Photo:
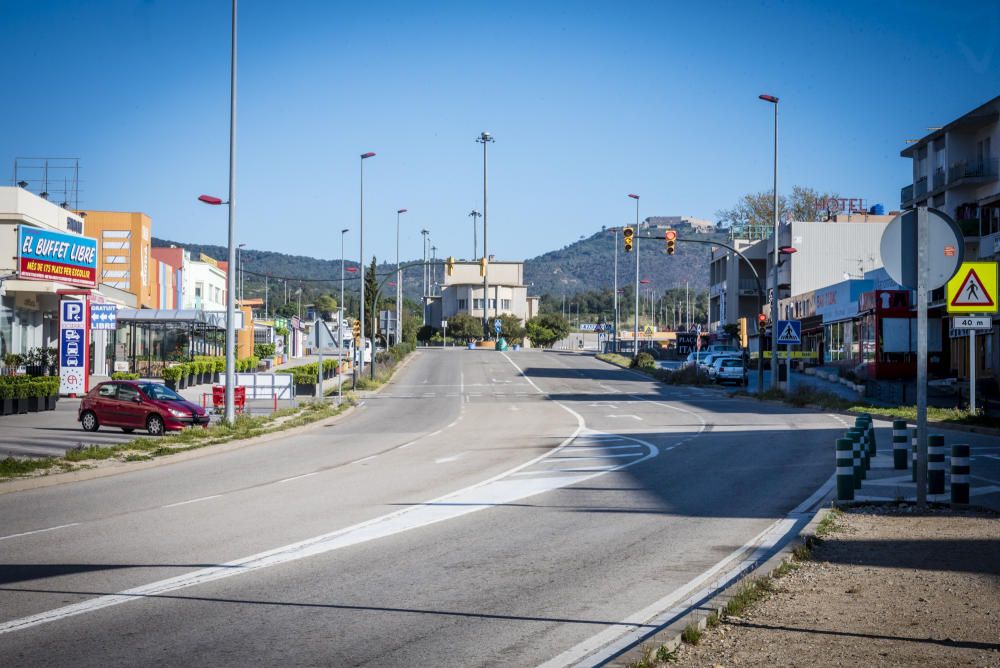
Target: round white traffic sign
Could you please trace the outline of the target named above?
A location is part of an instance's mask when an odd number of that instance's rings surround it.
[[[949,216],[939,210],[927,208],[927,280],[926,289],[930,291],[944,286],[954,275],[963,261],[964,253],[963,237],[959,229]],[[917,256],[918,246],[916,210],[909,210],[891,220],[882,236],[880,246],[881,260],[890,277],[902,286],[911,289],[917,289]]]

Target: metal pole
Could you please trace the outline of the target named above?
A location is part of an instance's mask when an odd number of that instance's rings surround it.
[[[640,287],[639,278],[639,255],[640,251],[639,228],[639,198],[635,195],[636,207],[636,228],[634,236],[635,256],[635,289],[634,302],[635,313],[633,339],[633,357],[637,357],[639,350],[639,341],[638,337],[639,321],[639,291]]]
[[[917,258],[918,262],[917,273],[918,328],[917,335],[917,420],[918,442],[917,491],[917,504],[920,509],[926,508],[927,496],[927,456],[928,452],[927,425],[927,402],[928,304],[928,234],[929,228],[927,206],[917,208]]]
[[[362,156],[360,162],[360,231],[359,268],[361,280],[360,283],[360,337],[359,368],[360,373],[364,373],[365,351],[365,284],[366,282],[364,254],[364,164],[365,157]]]
[[[341,289],[338,319],[338,368],[337,372],[338,390],[338,405],[340,405],[342,398],[342,390],[343,380],[342,376],[343,338],[343,322],[345,313],[344,302],[344,235],[349,231],[346,229],[341,230]]]
[[[483,257],[486,263],[483,279],[483,290],[484,296],[483,309],[483,323],[484,333],[487,338],[491,338],[489,323],[489,284],[488,280],[489,266],[488,239],[488,174],[487,145],[494,140],[490,134],[484,131],[476,141],[483,144],[483,210],[482,215],[484,223],[484,245]]]
[[[771,358],[772,388],[776,388],[778,385],[777,334],[776,330],[778,317],[778,269],[779,253],[778,246],[779,242],[778,237],[779,232],[778,223],[778,198],[777,194],[778,180],[778,103],[774,101],[774,151],[773,174],[773,238],[774,249],[773,258],[774,265],[772,279],[771,312],[772,331],[771,344],[772,360]]]
[[[400,224],[400,215],[408,210],[400,208],[397,212],[396,239],[396,314],[395,343],[397,346],[401,341],[401,331],[402,333],[401,320],[402,282],[399,256]]]
[[[236,277],[233,269],[236,264],[235,242],[236,238],[236,114],[237,70],[237,0],[232,0],[231,55],[230,147],[229,166],[229,195],[227,295],[226,343],[225,404],[225,420],[231,424],[235,421],[234,391],[236,355],[235,304]]]
[[[618,293],[618,243],[617,230],[613,228],[612,233],[614,252],[614,351],[619,353],[619,316]]]
[[[976,329],[969,329],[969,360],[970,396],[969,409],[971,414],[975,415],[977,411],[976,406],[975,388],[976,386],[976,350],[975,345]]]

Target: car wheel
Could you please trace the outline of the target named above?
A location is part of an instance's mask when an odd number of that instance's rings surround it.
[[[164,432],[164,426],[163,419],[158,415],[154,414],[147,417],[146,428],[149,434],[155,436],[161,436]]]
[[[81,415],[81,423],[84,430],[92,432],[96,432],[100,426],[96,414],[92,411],[87,410]]]
[[[135,428],[127,427],[122,427],[121,429],[124,433],[129,434],[133,432]]]

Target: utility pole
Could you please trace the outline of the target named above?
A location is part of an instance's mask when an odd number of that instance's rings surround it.
[[[483,322],[484,334],[491,338],[489,323],[489,284],[488,280],[489,268],[489,261],[487,229],[488,213],[488,174],[487,145],[495,141],[489,132],[483,131],[476,141],[483,145],[483,210],[482,214],[484,231],[484,246],[483,256],[486,266],[483,275],[483,290],[484,294],[483,309]]]

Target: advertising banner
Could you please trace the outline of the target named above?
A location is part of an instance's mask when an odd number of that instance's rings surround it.
[[[116,330],[117,308],[116,304],[99,304],[91,303],[90,308],[90,330]]]
[[[88,287],[97,287],[97,243],[95,239],[31,227],[23,224],[18,226],[18,274],[20,278],[58,281],[70,284]]]
[[[87,392],[89,369],[89,347],[88,306],[86,300],[64,299],[60,303],[60,338],[59,355],[60,377],[60,395],[81,395]]]

